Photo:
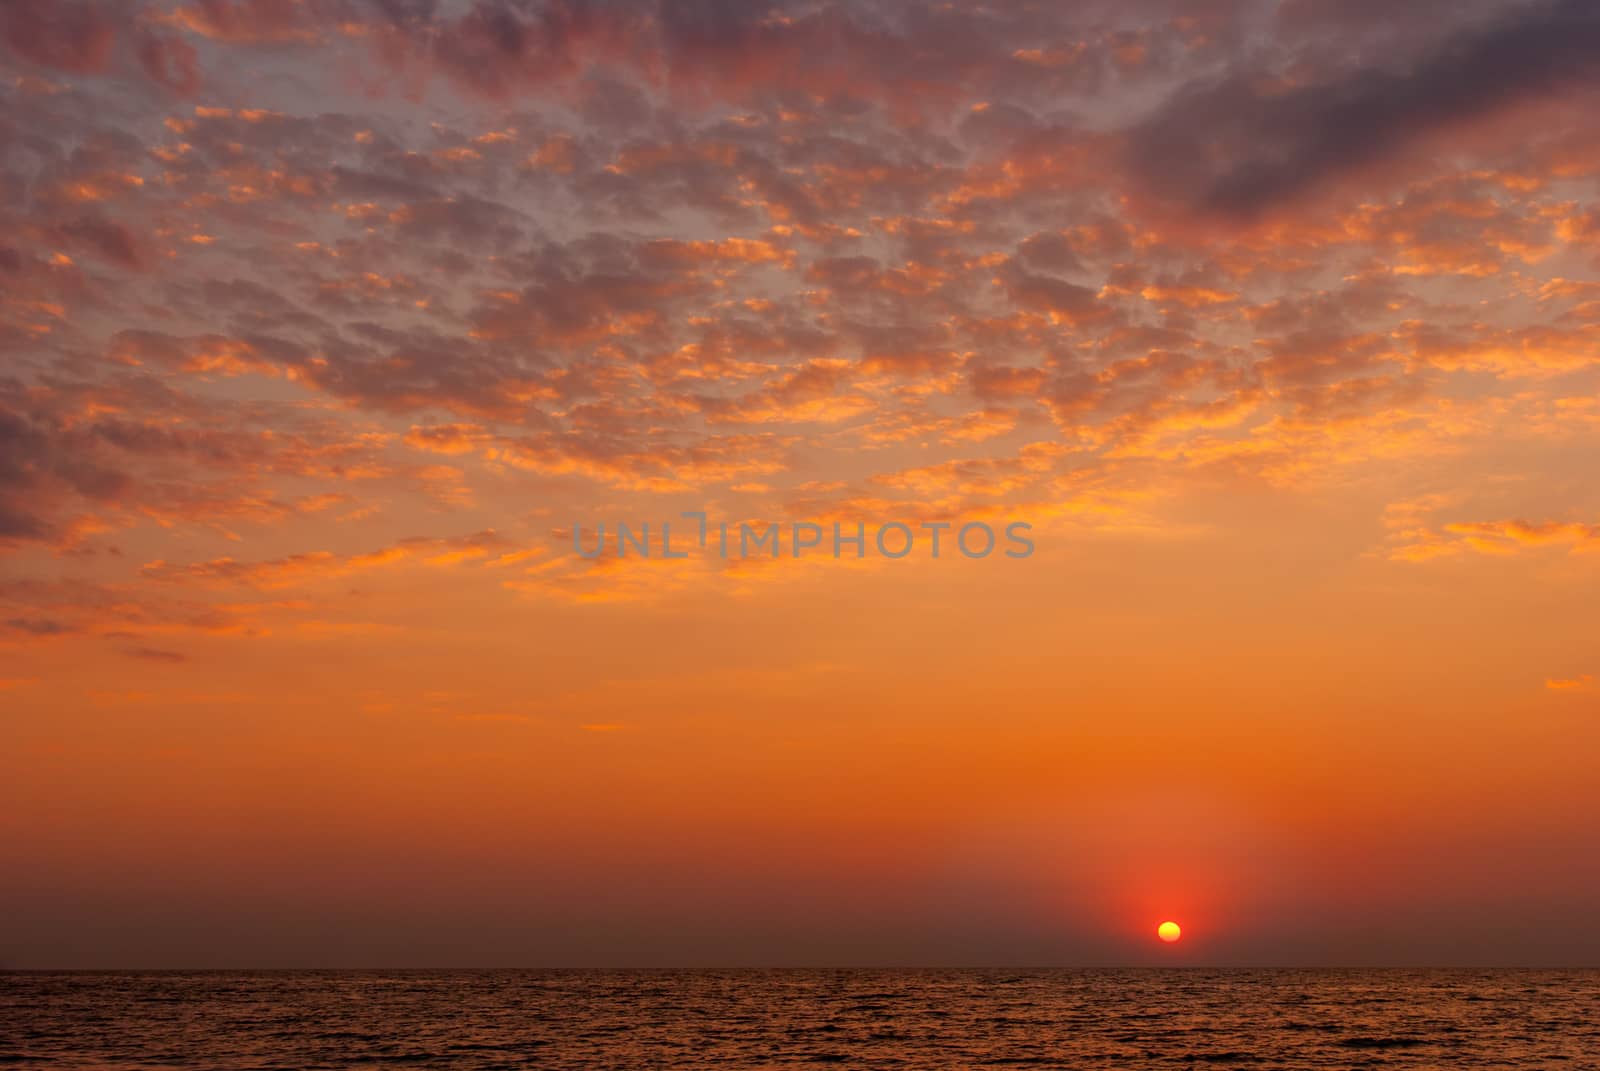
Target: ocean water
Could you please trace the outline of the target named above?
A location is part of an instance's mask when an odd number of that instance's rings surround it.
[[[0,1064],[43,1069],[192,1068],[196,1069],[511,1068],[563,1069],[764,1068],[818,1065],[873,1069],[1256,1067],[1333,1068],[1600,1068],[1600,971],[1004,970],[379,971],[0,973]]]

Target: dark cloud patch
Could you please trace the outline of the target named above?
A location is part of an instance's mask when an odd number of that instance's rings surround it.
[[[42,518],[26,510],[21,502],[7,502],[4,497],[0,497],[0,542],[14,541],[15,542],[43,540],[51,534],[52,529]]]
[[[268,401],[246,402],[188,395],[164,385],[167,375],[221,353],[259,368],[293,367],[304,351],[277,347],[270,338],[246,341],[207,336],[186,339],[158,334],[128,332],[118,336],[114,373],[98,384],[59,378],[29,387],[0,380],[0,549],[41,542],[60,552],[83,551],[85,540],[140,518],[167,524],[271,523],[339,503],[337,498],[276,493],[264,485],[271,476],[337,478],[348,468],[381,473],[373,458],[380,446],[323,417]],[[219,351],[224,343],[246,348]]]
[[[536,360],[515,347],[500,348],[478,342],[467,342],[423,328],[397,329],[364,320],[348,326],[348,338],[328,339],[315,362],[301,367],[300,376],[317,388],[355,404],[391,413],[435,410],[521,421],[535,420],[532,406],[517,397],[517,388],[534,378]]]
[[[1036,396],[1045,384],[1046,372],[1041,369],[1004,366],[985,361],[975,362],[968,372],[973,395],[986,402],[1007,401]]]
[[[620,130],[643,126],[652,118],[653,110],[649,97],[638,88],[616,79],[597,75],[588,79],[582,88],[580,110],[585,122],[599,129]]]
[[[1099,302],[1095,288],[1081,285],[1047,274],[1028,272],[1014,262],[1001,275],[1012,302],[1018,307],[1047,314],[1063,322],[1080,323],[1100,318],[1108,314],[1109,310]]]
[[[137,647],[124,650],[124,654],[131,658],[149,662],[168,664],[181,664],[189,661],[188,656],[178,652],[148,647]]]
[[[69,245],[92,252],[109,263],[128,270],[138,270],[144,266],[146,257],[139,240],[128,226],[116,221],[98,217],[86,216],[62,225],[61,232]]]
[[[803,0],[703,0],[670,4],[655,0],[484,0],[448,5],[419,0],[371,0],[366,6],[377,56],[404,78],[436,72],[470,93],[497,98],[593,76],[643,81],[684,101],[708,100],[883,103],[903,111],[948,107],[967,91],[1005,90],[1049,101],[1067,91],[1086,90],[1183,60],[1189,47],[1185,35],[1204,21],[1214,39],[1224,23],[1185,12],[1180,28],[1171,3],[1141,3],[1133,16],[1122,5],[1074,4],[1069,10],[1041,5],[954,5],[925,0],[888,4],[857,0],[814,3]],[[1105,46],[1079,53],[1084,35]],[[1141,23],[1138,28],[1106,26],[1118,20]]]
[[[233,44],[252,45],[313,42],[324,28],[350,17],[355,8],[346,0],[189,0],[178,9],[186,26],[204,37]]]
[[[136,48],[137,58],[145,73],[154,81],[181,95],[192,96],[199,88],[201,79],[196,50],[186,41],[178,37],[146,34],[141,37]]]
[[[0,539],[18,541],[47,539],[56,531],[49,510],[64,491],[102,502],[115,499],[128,488],[128,477],[89,458],[86,451],[74,449],[57,430],[0,405]]]
[[[342,199],[359,200],[386,198],[401,200],[420,200],[436,196],[437,192],[432,186],[386,172],[337,167],[330,170],[334,181],[333,192]]]
[[[35,637],[51,637],[69,634],[78,631],[74,626],[57,620],[45,618],[29,618],[17,617],[4,620],[2,624],[9,631]]]
[[[448,241],[482,248],[503,250],[509,247],[522,236],[518,214],[500,204],[472,196],[460,196],[412,202],[395,211],[390,218],[402,237],[427,241]]]
[[[1600,6],[1589,0],[1564,0],[1526,8],[1493,22],[1462,31],[1403,67],[1361,67],[1329,80],[1276,92],[1257,72],[1237,72],[1217,83],[1185,85],[1151,118],[1132,132],[1129,148],[1132,167],[1145,185],[1162,197],[1204,214],[1242,219],[1313,189],[1324,181],[1397,152],[1412,139],[1458,122],[1479,118],[1512,103],[1579,83],[1600,85]]]
[[[116,37],[113,7],[87,2],[59,2],[55,0],[7,0],[0,8],[0,35],[14,54],[35,64],[76,73],[91,73],[104,69],[112,54]]]
[[[431,19],[438,5],[436,0],[366,0],[368,6],[373,9],[389,22],[395,25],[403,25]]]
[[[521,0],[478,0],[461,13],[442,14],[430,4],[383,3],[383,14],[396,35],[387,44],[401,55],[426,58],[462,87],[487,96],[504,96],[515,87],[541,84],[579,72],[588,62],[603,55],[637,53],[640,48],[630,39],[648,23],[649,5],[637,3],[601,3],[584,0],[556,0],[536,4]]]
[[[202,75],[197,51],[183,34],[158,32],[151,17],[153,5],[145,0],[5,0],[0,3],[0,45],[23,64],[78,75],[108,75],[137,81],[140,74],[170,92],[191,96],[201,87]],[[200,8],[217,6],[207,0],[201,0]]]
[[[1033,234],[1018,245],[1019,257],[1030,267],[1054,273],[1082,274],[1085,269],[1071,243],[1060,233],[1045,233]]]

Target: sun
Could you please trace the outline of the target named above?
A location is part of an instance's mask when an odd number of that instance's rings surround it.
[[[1157,927],[1157,934],[1160,940],[1167,943],[1173,943],[1178,941],[1182,935],[1181,927],[1174,921],[1164,921]]]

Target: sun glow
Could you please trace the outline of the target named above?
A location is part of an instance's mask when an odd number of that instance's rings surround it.
[[[1163,942],[1172,943],[1179,941],[1182,934],[1181,928],[1176,922],[1170,921],[1161,922],[1157,929],[1157,935]]]

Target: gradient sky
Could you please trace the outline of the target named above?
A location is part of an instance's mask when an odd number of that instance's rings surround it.
[[[1530,2],[651,3],[512,0],[36,0],[0,5],[0,966],[867,964],[1600,964],[1600,583],[1600,9],[1589,0]],[[693,508],[735,521],[1029,520],[1038,550],[1028,559],[584,560],[571,553],[571,526],[667,520]],[[1154,940],[1164,917],[1185,925],[1179,946]]]

